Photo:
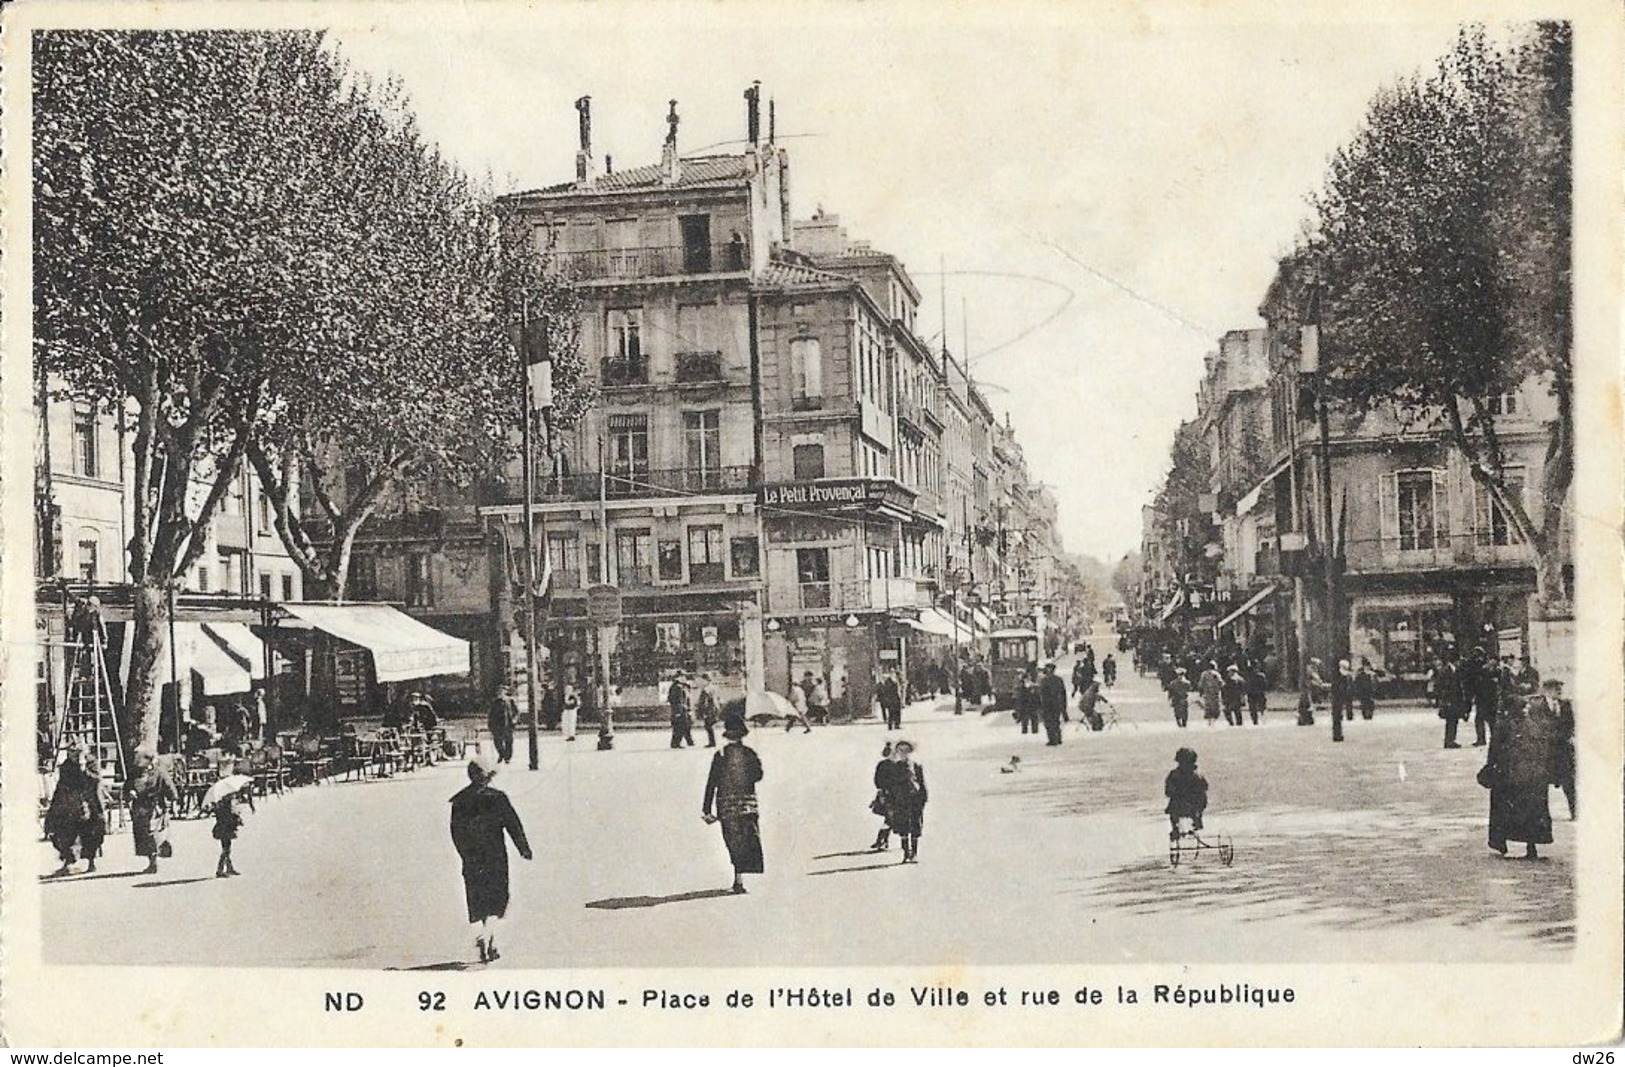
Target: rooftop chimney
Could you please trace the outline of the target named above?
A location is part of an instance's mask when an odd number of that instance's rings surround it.
[[[750,145],[754,148],[760,143],[760,111],[759,107],[760,87],[760,81],[755,81],[743,94],[747,104],[747,138]]]
[[[677,111],[677,100],[669,100],[669,109],[667,117],[668,131],[662,152],[661,172],[663,184],[675,184],[679,179],[681,170],[677,144],[677,134],[680,120]]]
[[[576,100],[574,105],[578,113],[579,146],[576,161],[576,176],[578,185],[585,186],[591,182],[592,170],[590,96],[584,95]]]
[[[612,156],[606,154],[606,164],[605,171],[606,175],[613,174],[613,165]]]
[[[776,143],[776,129],[775,102],[770,98],[769,102],[768,119],[768,143],[771,145]]]

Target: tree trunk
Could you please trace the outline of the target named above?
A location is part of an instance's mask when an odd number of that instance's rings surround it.
[[[133,750],[154,754],[158,751],[162,706],[163,684],[169,679],[170,627],[170,608],[168,590],[163,584],[148,581],[135,584],[133,588],[133,632],[125,698],[125,719],[128,729],[128,743]],[[181,711],[177,698],[177,716]]]

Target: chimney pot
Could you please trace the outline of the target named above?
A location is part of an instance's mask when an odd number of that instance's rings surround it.
[[[592,162],[591,136],[590,97],[585,95],[575,100],[575,107],[578,112],[578,151],[576,159],[576,181],[578,186],[585,187],[591,184],[593,167]]]
[[[760,87],[760,82],[756,81],[743,93],[747,104],[747,140],[752,147],[758,146],[760,139],[760,111],[759,107]]]
[[[667,117],[668,131],[662,152],[662,179],[665,184],[675,184],[680,176],[681,166],[678,153],[677,134],[680,120],[677,111],[677,99],[669,100],[669,109]]]

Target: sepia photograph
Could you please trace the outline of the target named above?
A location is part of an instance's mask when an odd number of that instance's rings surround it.
[[[16,5],[5,15],[4,810],[0,1033],[27,1045],[656,1044],[1597,1044],[1621,1035],[1621,708],[1620,12],[1606,6],[1281,7],[1148,2],[1090,5],[555,3]]]

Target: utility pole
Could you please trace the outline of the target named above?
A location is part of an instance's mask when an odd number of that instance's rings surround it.
[[[1310,284],[1308,309],[1302,333],[1304,349],[1314,352],[1316,417],[1318,426],[1317,485],[1320,509],[1323,600],[1322,627],[1324,635],[1323,645],[1327,658],[1324,667],[1336,677],[1342,657],[1337,606],[1339,580],[1337,572],[1340,553],[1333,511],[1329,418],[1326,395],[1329,376],[1320,364],[1318,349],[1318,333],[1320,322],[1319,281]],[[1332,741],[1343,742],[1343,702],[1334,698],[1332,705]]]
[[[600,716],[608,736],[613,736],[613,724],[611,718],[610,696],[612,689],[610,678],[610,641],[616,628],[606,625],[600,625],[597,632],[598,640],[598,670],[600,681],[598,689]],[[609,552],[607,514],[607,481],[604,438],[600,435],[598,441],[599,494],[598,505],[598,515],[601,547],[600,552],[600,580],[602,585],[609,586]]]
[[[524,557],[522,570],[523,592],[523,635],[526,652],[526,680],[528,759],[530,771],[539,770],[539,744],[537,718],[539,672],[535,620],[534,494],[534,460],[532,452],[532,376],[529,345],[529,320],[528,297],[522,297],[516,347],[521,371],[522,442],[523,515],[522,544]]]

